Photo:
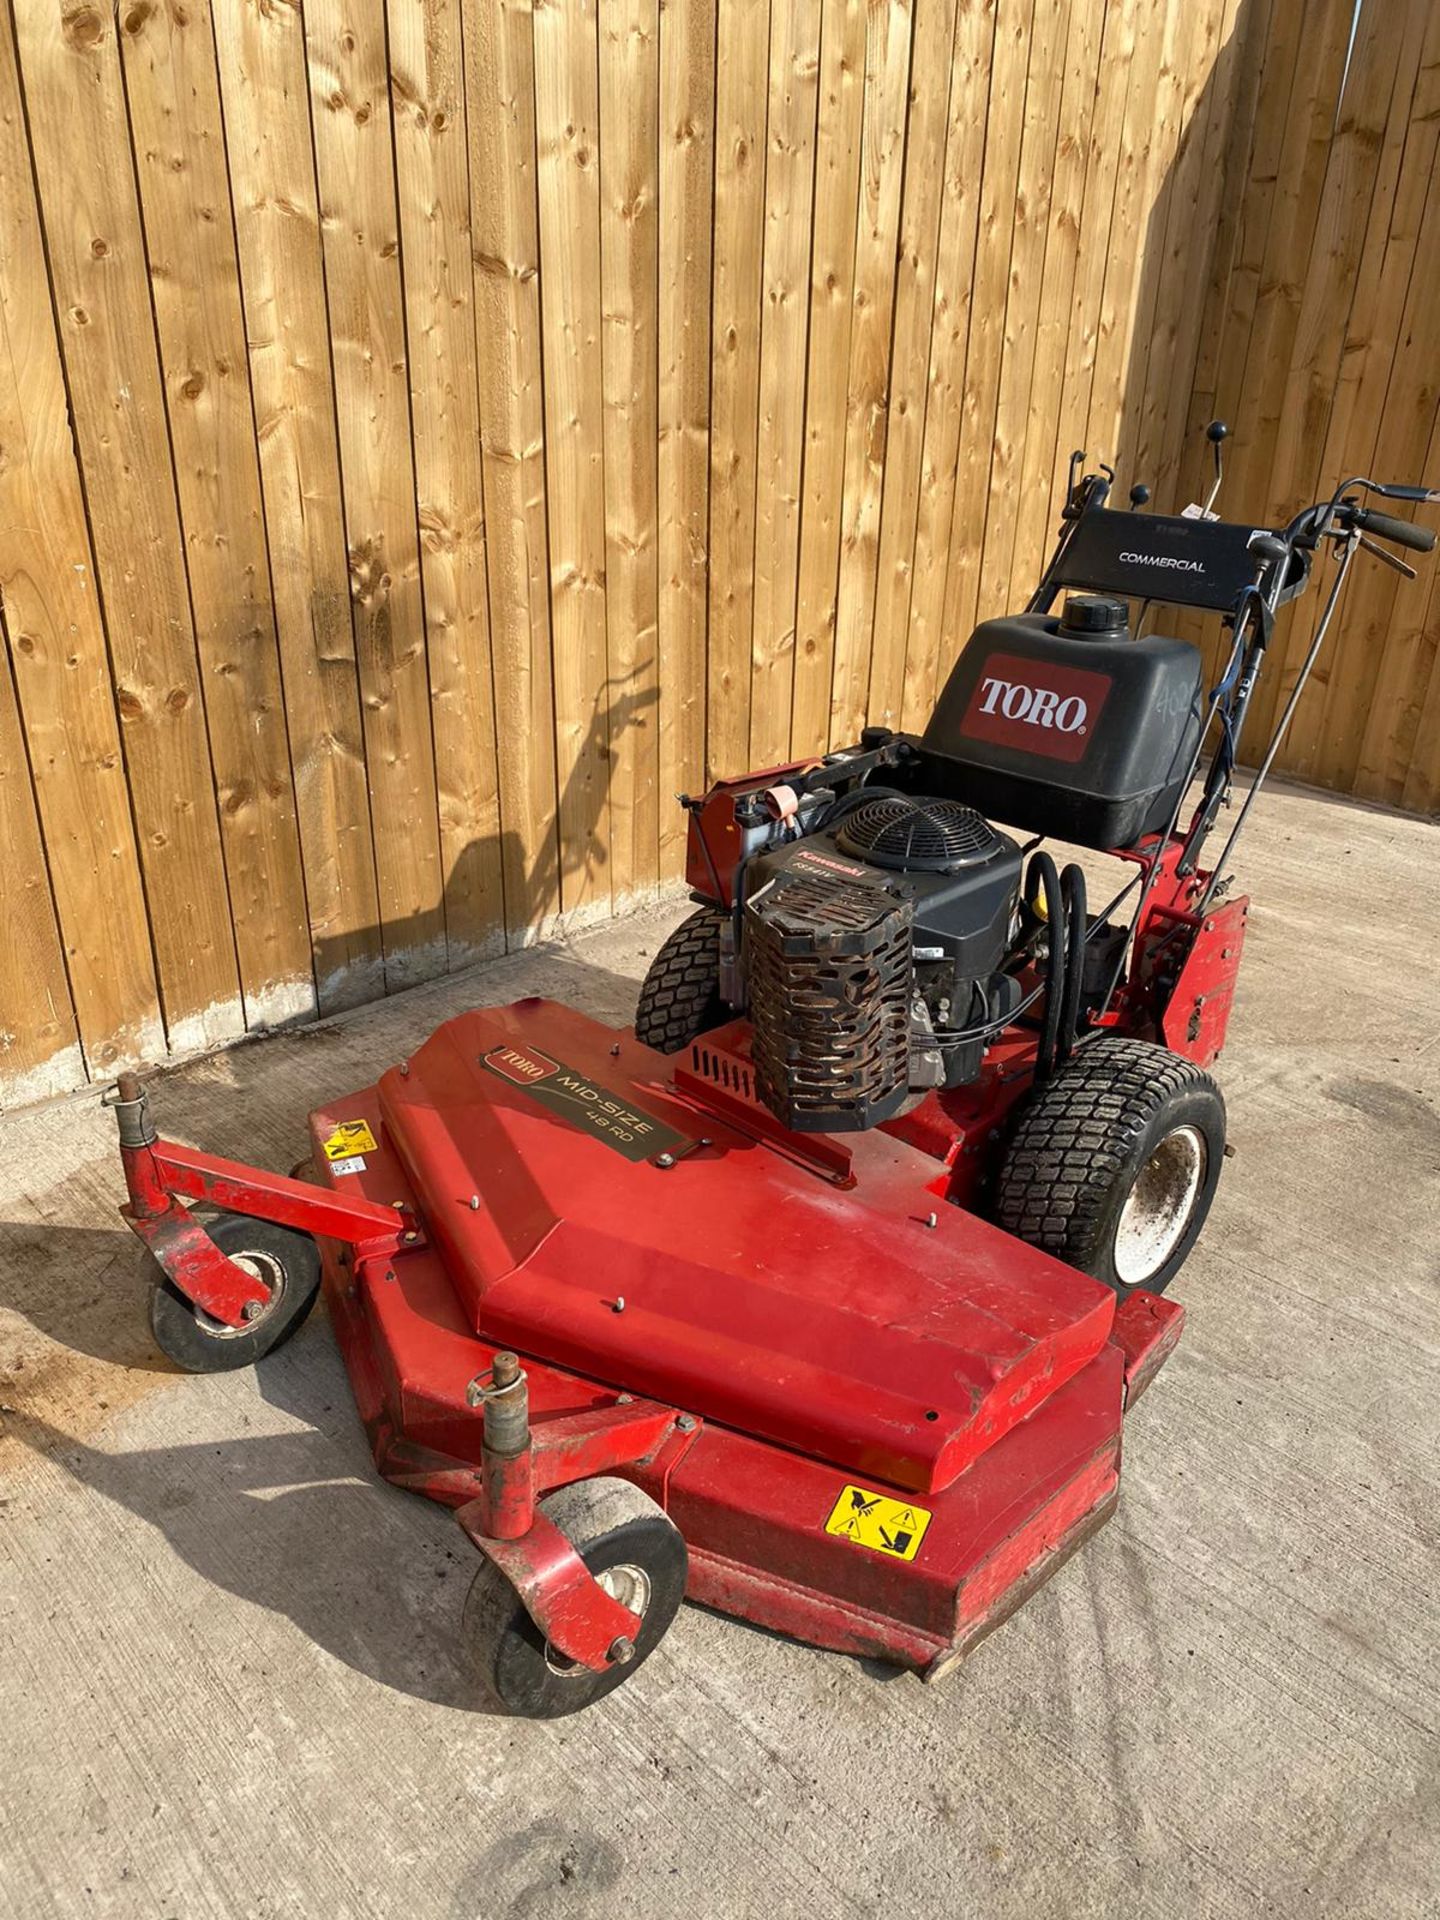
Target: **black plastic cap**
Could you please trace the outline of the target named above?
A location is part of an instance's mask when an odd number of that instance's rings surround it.
[[[1125,602],[1106,596],[1087,594],[1072,594],[1067,597],[1061,620],[1062,630],[1068,633],[1092,635],[1111,635],[1127,627],[1128,611]]]

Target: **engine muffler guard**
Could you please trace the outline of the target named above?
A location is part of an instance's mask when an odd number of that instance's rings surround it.
[[[1176,1340],[1182,1309],[1152,1296],[1129,1301],[937,1198],[945,1179],[935,1160],[882,1131],[845,1137],[843,1181],[765,1143],[775,1123],[759,1108],[750,1131],[743,1084],[709,1107],[698,1075],[557,1004],[529,1001],[463,1015],[440,1028],[401,1069],[312,1116],[316,1163],[336,1198],[398,1206],[421,1230],[385,1245],[323,1240],[326,1296],[381,1474],[457,1509],[485,1551],[516,1559],[522,1598],[526,1557],[544,1562],[522,1510],[549,1488],[608,1472],[629,1478],[667,1511],[688,1545],[690,1598],[815,1644],[937,1674],[999,1622],[1114,1509],[1123,1410]],[[497,1542],[504,1499],[486,1455],[475,1390],[503,1349],[524,1355],[531,1436],[518,1541]]]

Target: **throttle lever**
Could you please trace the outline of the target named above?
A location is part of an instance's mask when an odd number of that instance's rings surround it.
[[[1412,580],[1418,577],[1415,569],[1384,547],[1373,541],[1366,534],[1360,534],[1358,543],[1360,547],[1392,568],[1403,576]]]

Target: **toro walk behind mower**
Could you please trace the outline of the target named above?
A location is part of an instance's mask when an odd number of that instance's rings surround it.
[[[487,1694],[504,1710],[548,1718],[590,1704],[635,1670],[666,1632],[683,1596],[822,1646],[939,1674],[1017,1606],[1115,1507],[1122,1417],[1178,1338],[1183,1310],[1162,1296],[1202,1227],[1223,1164],[1225,1109],[1207,1068],[1222,1051],[1248,908],[1229,888],[1229,856],[1323,639],[1353,557],[1379,540],[1428,552],[1433,534],[1362,503],[1370,493],[1419,502],[1439,495],[1355,479],[1275,532],[1222,521],[1200,507],[1170,518],[1108,508],[1110,473],[1080,475],[1076,455],[1057,548],[1026,612],[982,624],[961,653],[923,736],[871,728],[846,752],[720,782],[689,808],[688,876],[697,906],[654,958],[632,1033],[540,1000],[460,1014],[372,1084],[326,1102],[310,1120],[314,1181],[279,1177],[159,1139],[133,1077],[114,1089],[131,1224],[159,1262],[152,1321],[163,1350],[201,1372],[257,1361],[297,1327],[321,1283],[381,1475],[449,1506],[480,1555],[463,1622]],[[1312,647],[1218,861],[1201,858],[1230,790],[1242,728],[1279,609],[1303,591],[1322,548],[1339,562]],[[1150,623],[1160,604],[1218,613],[1227,633],[1220,678],[1206,690],[1199,651]],[[1058,868],[1043,838],[1113,855],[1134,873],[1097,914],[1077,863]],[[1188,826],[1180,818],[1207,740],[1214,746]]]

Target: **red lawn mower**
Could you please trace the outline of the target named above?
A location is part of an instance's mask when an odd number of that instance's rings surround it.
[[[940,1675],[1006,1616],[1114,1510],[1123,1416],[1178,1339],[1183,1309],[1163,1296],[1205,1221],[1225,1155],[1225,1107],[1207,1068],[1222,1050],[1244,935],[1248,901],[1229,892],[1228,858],[1313,664],[1356,551],[1379,540],[1428,552],[1435,535],[1360,503],[1366,493],[1424,502],[1437,493],[1355,479],[1277,532],[1217,520],[1206,506],[1172,518],[1108,508],[1112,473],[1082,474],[1076,455],[1056,551],[1026,612],[983,623],[963,650],[923,736],[870,728],[851,750],[719,782],[689,808],[688,876],[697,905],[653,960],[632,1033],[535,999],[448,1020],[409,1058],[311,1116],[311,1179],[284,1178],[159,1139],[133,1076],[113,1089],[133,1227],[159,1262],[152,1318],[158,1344],[182,1367],[203,1372],[257,1361],[296,1329],[322,1284],[381,1475],[451,1507],[480,1555],[463,1622],[486,1694],[503,1711],[551,1718],[587,1706],[636,1671],[688,1597],[815,1644]],[[1314,642],[1220,858],[1207,870],[1201,852],[1230,794],[1241,729],[1279,608],[1303,591],[1322,545],[1339,561]],[[1219,613],[1228,636],[1224,669],[1207,693],[1198,649],[1149,627],[1159,603]],[[1078,864],[1057,868],[1045,836],[1114,856],[1134,873],[1095,914]],[[1189,826],[1179,816],[1207,740],[1214,749]]]

